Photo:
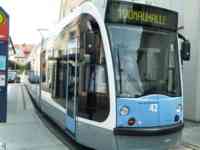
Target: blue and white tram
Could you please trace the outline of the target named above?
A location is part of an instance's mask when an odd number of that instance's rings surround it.
[[[190,51],[190,44],[184,37],[178,34],[178,13],[166,9],[130,2],[120,2],[111,1],[106,5],[105,14],[102,18],[102,12],[90,2],[85,2],[64,19],[59,26],[56,36],[51,41],[50,47],[46,41],[41,55],[40,70],[41,79],[38,97],[35,101],[42,111],[50,117],[68,134],[75,140],[80,143],[89,147],[101,150],[128,150],[137,149],[141,146],[151,149],[164,149],[163,147],[175,142],[177,137],[174,133],[182,128],[184,124],[183,117],[183,97],[181,67],[182,60],[189,60]],[[182,51],[178,50],[178,37],[183,38]],[[28,87],[33,86],[29,83]]]

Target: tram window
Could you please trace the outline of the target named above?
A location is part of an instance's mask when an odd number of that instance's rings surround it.
[[[41,87],[43,91],[50,92],[50,88],[48,86],[48,82],[47,78],[49,74],[48,73],[49,69],[47,63],[49,62],[45,59],[41,59]],[[41,58],[46,58],[46,51],[43,51],[41,54]]]
[[[77,90],[76,88],[78,84],[77,80],[79,75],[78,70],[79,66],[78,68],[77,60],[79,56],[79,50],[78,46],[79,40],[79,36],[78,26],[74,25],[76,26],[72,27],[69,33],[68,48],[68,87],[67,110],[68,115],[74,118],[75,114],[75,99],[77,99],[77,95],[75,91]]]
[[[52,58],[51,62],[51,66],[49,66],[52,74],[50,78],[49,76],[49,80],[52,80],[52,82],[50,86],[51,88],[51,92],[53,100],[57,103],[64,108],[66,108],[66,96],[67,86],[66,88],[67,80],[67,59],[66,54],[68,42],[68,32],[66,28],[64,28],[55,41],[54,45],[54,49],[57,55]]]
[[[66,90],[67,70],[67,66],[66,61],[59,59],[55,61],[57,62],[53,65],[53,74],[52,79],[53,77],[52,93],[52,97],[54,100],[56,102],[64,108],[66,107]]]
[[[80,49],[81,57],[79,58],[82,58],[79,67],[79,83],[78,96],[79,94],[78,103],[78,115],[81,117],[99,122],[105,121],[109,113],[109,101],[108,80],[106,66],[105,56],[104,51],[103,44],[100,32],[100,30],[97,23],[91,17],[85,16],[84,17],[82,23],[80,41],[81,48]]]

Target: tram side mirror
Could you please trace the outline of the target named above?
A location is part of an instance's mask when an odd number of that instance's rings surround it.
[[[191,54],[190,53],[191,45],[189,41],[187,40],[186,40],[182,42],[181,47],[181,57],[183,61],[189,61],[190,60],[190,56]]]

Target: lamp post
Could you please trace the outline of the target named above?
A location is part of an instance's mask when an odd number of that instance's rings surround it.
[[[43,77],[42,70],[42,66],[41,61],[42,63],[42,57],[41,57],[44,50],[44,42],[45,38],[43,33],[44,31],[48,31],[48,29],[40,28],[41,29],[37,29],[37,30],[39,33],[41,37],[41,43],[40,58],[40,63],[39,61],[40,66],[40,70],[39,75],[40,75],[39,82],[39,106],[41,110],[41,92],[43,79],[42,75]]]

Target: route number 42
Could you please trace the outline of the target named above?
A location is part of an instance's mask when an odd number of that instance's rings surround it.
[[[150,104],[149,107],[149,111],[152,112],[156,112],[154,113],[158,112],[158,104]]]

